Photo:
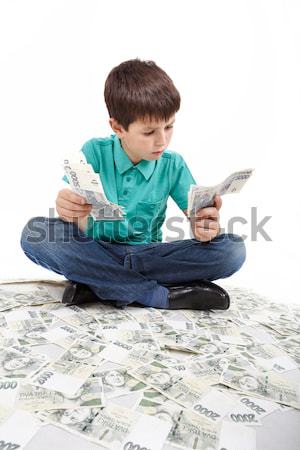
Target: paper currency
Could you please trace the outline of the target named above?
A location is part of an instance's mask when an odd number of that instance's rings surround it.
[[[65,395],[70,396],[75,395],[83,384],[84,384],[94,370],[94,366],[86,364],[82,364],[76,361],[56,361],[33,376],[31,380],[32,384],[52,390],[58,391]]]
[[[119,364],[111,363],[105,363],[100,366],[93,374],[93,376],[102,379],[104,393],[106,398],[111,399],[119,396],[128,394],[132,392],[143,390],[147,387],[145,383],[138,381],[133,377],[129,374],[127,368]]]
[[[188,206],[187,213],[188,217],[195,214],[198,209],[204,208],[213,205],[213,199],[216,194],[221,195],[232,193],[239,193],[244,185],[252,174],[254,169],[246,169],[236,172],[235,172],[228,177],[221,183],[215,186],[207,187],[200,186],[196,185],[191,185],[188,195]]]
[[[31,411],[39,411],[55,409],[72,409],[82,407],[88,407],[92,408],[97,407],[103,407],[105,403],[102,379],[97,377],[90,377],[74,395],[68,396],[56,391],[47,389],[29,384],[20,385],[15,394],[15,406],[20,409]],[[1,390],[0,392],[0,402],[1,400]]]
[[[97,339],[89,336],[76,340],[68,349],[59,359],[56,363],[57,364],[59,363],[66,366],[70,363],[79,363],[91,365],[98,365],[103,359],[101,352],[106,348],[105,344]]]
[[[95,408],[89,409],[59,410],[46,413],[42,416],[49,421],[83,436],[87,439],[102,445],[113,450],[122,449],[126,450],[136,448],[151,450],[161,450],[170,430],[170,425],[166,422],[162,420],[144,415],[135,411],[111,403],[106,407],[100,410]],[[154,434],[152,429],[156,429]]]
[[[63,164],[64,171],[67,178],[73,191],[85,198],[87,202],[93,206],[90,214],[96,221],[101,220],[123,220],[125,215],[124,207],[109,201],[105,195],[100,178],[100,174],[95,172],[91,164],[88,164],[85,159],[83,152],[82,157],[79,162],[74,162],[74,159],[65,158]]]
[[[182,410],[180,415],[177,420],[176,428],[172,434],[168,436],[168,441],[176,447],[184,449],[188,449],[205,450],[210,449],[215,450],[217,447],[220,426],[204,419],[190,410]]]
[[[24,379],[28,377],[38,370],[42,368],[48,362],[48,358],[44,355],[38,354],[34,354],[30,352],[24,352],[13,349],[0,348],[0,376],[2,377],[15,379],[24,378]]]
[[[230,364],[224,371],[221,376],[221,383],[245,393],[250,393],[255,396],[263,397],[271,400],[300,409],[300,384],[287,380],[282,377],[271,372],[261,372],[257,370],[241,368]]]
[[[221,312],[201,311],[173,311],[131,307],[120,310],[105,303],[66,307],[57,301],[60,285],[28,282],[1,284],[0,298],[5,300],[0,316],[0,424],[5,425],[16,411],[27,412],[21,417],[30,424],[31,417],[55,424],[85,439],[112,450],[137,445],[153,450],[173,448],[211,450],[254,450],[256,444],[255,429],[264,427],[265,416],[271,423],[273,414],[296,414],[299,407],[299,385],[289,373],[298,371],[300,366],[298,327],[300,322],[300,312],[297,306],[277,304],[246,289],[230,288],[231,310]],[[6,434],[3,445],[24,445],[12,439],[16,435]]]

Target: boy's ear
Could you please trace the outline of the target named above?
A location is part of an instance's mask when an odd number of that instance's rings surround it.
[[[123,137],[124,133],[124,130],[122,126],[118,123],[116,119],[112,118],[110,118],[109,121],[109,123],[112,129],[118,136],[119,137]]]

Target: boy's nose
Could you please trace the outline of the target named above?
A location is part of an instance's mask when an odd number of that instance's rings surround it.
[[[167,140],[165,135],[164,133],[160,135],[155,145],[160,148],[164,147],[167,143]]]

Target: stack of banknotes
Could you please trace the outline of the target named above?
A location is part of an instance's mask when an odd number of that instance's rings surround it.
[[[300,307],[275,303],[253,292],[236,288],[228,288],[231,298],[231,307],[228,311],[208,312],[188,310],[175,311],[129,306],[121,310],[103,302],[67,307],[60,302],[64,287],[54,283],[17,283],[0,285],[0,441],[2,448],[19,449],[25,447],[32,437],[48,424],[53,424],[107,449],[118,450],[159,450],[184,449],[215,450],[256,450],[256,431],[264,426],[264,418],[268,417],[269,428],[272,415],[282,416],[291,412],[300,419]],[[266,449],[272,449],[272,433],[267,433]]]
[[[217,185],[209,187],[207,187],[196,185],[191,185],[188,195],[188,208],[187,213],[188,217],[195,215],[196,211],[199,209],[211,206],[214,204],[214,198],[216,194],[221,195],[232,193],[239,193],[246,182],[250,177],[255,169],[246,169],[234,173],[227,177],[224,181]]]
[[[67,178],[73,191],[84,197],[89,204],[93,205],[90,215],[92,216],[94,220],[124,220],[125,212],[123,207],[117,204],[110,202],[105,195],[101,181],[100,174],[95,172],[91,164],[88,164],[83,153],[81,152],[65,158],[63,162],[64,171]]]

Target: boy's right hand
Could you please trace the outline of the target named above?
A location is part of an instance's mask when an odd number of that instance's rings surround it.
[[[75,193],[69,189],[63,189],[59,191],[56,200],[56,209],[59,216],[62,219],[69,222],[78,222],[78,220],[85,218],[90,212],[92,208],[92,205],[88,204],[85,198]]]

